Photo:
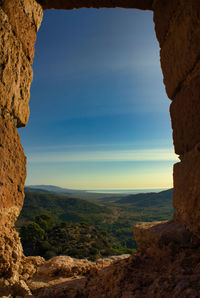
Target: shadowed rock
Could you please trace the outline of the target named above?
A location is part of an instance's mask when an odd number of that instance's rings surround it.
[[[191,236],[191,233],[187,230],[181,225],[172,221],[164,222],[143,222],[137,223],[133,225],[133,232],[139,249],[145,249],[154,247],[158,249],[165,249],[169,245],[175,245],[181,247],[188,247]]]

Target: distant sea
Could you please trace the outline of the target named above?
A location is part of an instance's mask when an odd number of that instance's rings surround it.
[[[92,190],[87,190],[87,192],[92,193],[108,193],[113,194],[111,193],[116,194],[132,194],[145,193],[156,192],[160,192],[168,189],[166,188],[157,188],[155,189],[127,189],[129,190],[123,189],[113,189],[115,190],[110,189],[106,189]]]

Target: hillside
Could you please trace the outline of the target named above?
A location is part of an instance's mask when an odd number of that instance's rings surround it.
[[[78,222],[85,221],[93,223],[96,221],[101,220],[101,216],[107,216],[112,213],[109,208],[92,203],[82,199],[76,198],[70,198],[72,197],[51,193],[30,192],[25,191],[25,196],[23,208],[21,212],[18,220],[16,225],[19,226],[25,223],[32,221],[37,216],[41,214],[48,214],[52,216],[56,222],[60,222],[64,221],[71,222]]]
[[[20,234],[24,251],[26,255],[40,255],[46,258],[62,254],[80,258],[88,258],[92,260],[105,256],[117,254],[131,253],[136,246],[133,236],[132,231],[125,235],[125,240],[117,236],[115,232],[120,227],[114,226],[115,216],[110,208],[92,203],[85,200],[56,194],[29,192],[26,191],[23,209],[17,222],[16,226]],[[129,245],[126,244],[126,238]]]
[[[106,196],[108,198],[112,198],[113,196],[113,194],[101,193],[92,192],[84,190],[79,190],[66,188],[62,188],[57,186],[51,185],[31,185],[29,186],[25,186],[24,188],[25,192],[33,192],[51,194],[55,194],[68,196],[72,198],[79,198],[84,199],[93,203],[98,201],[102,199]],[[115,196],[117,199],[117,200],[121,198],[123,196],[125,196],[125,194],[123,195],[119,194],[115,194]]]
[[[138,207],[150,207],[155,206],[159,207],[168,206],[172,204],[173,193],[173,189],[171,189],[157,193],[154,192],[150,193],[142,193],[133,195],[129,195],[120,199],[121,200],[116,201],[116,203],[123,204],[132,204]]]
[[[31,185],[29,186],[25,186],[25,190],[28,191],[33,190],[31,191],[44,192],[44,191],[46,192],[60,194],[66,195],[79,194],[83,194],[87,191],[83,190],[77,190],[65,188],[60,187],[52,185]]]
[[[173,213],[172,202],[173,189],[156,193],[146,193],[123,196],[110,195],[104,194],[105,197],[95,197],[92,204],[92,197],[81,199],[55,193],[51,193],[47,190],[42,189],[41,191],[37,192],[29,187],[29,191],[25,191],[25,195],[24,206],[16,224],[18,231],[23,226],[25,230],[29,226],[29,234],[35,233],[35,234],[45,238],[41,241],[36,237],[39,244],[36,246],[41,248],[40,254],[46,257],[51,256],[61,253],[70,253],[70,256],[74,257],[78,255],[82,257],[88,256],[88,252],[97,251],[91,258],[95,258],[98,254],[102,257],[103,253],[95,250],[95,246],[103,248],[103,240],[107,246],[107,253],[114,254],[129,253],[137,248],[132,229],[133,222],[167,220],[171,218]],[[37,225],[37,218],[44,215],[48,217],[52,218],[51,228],[44,234]],[[84,244],[84,239],[87,239],[87,230],[92,232],[91,239],[93,239],[95,234],[100,236],[94,239],[97,239],[91,242],[92,248],[83,249]],[[67,245],[66,240],[69,234],[69,226],[71,231],[74,226],[74,234],[78,233],[66,250]],[[22,242],[27,253],[33,254],[30,249],[30,241]],[[83,229],[79,225],[83,223],[87,225],[83,234]],[[58,251],[53,248],[53,243],[59,246]],[[55,230],[59,231],[59,237],[55,239],[56,235]],[[65,243],[64,247],[61,242]]]
[[[36,217],[34,222],[20,228],[20,235],[25,256],[35,256],[39,255],[47,259],[51,258],[58,255],[65,255],[81,259],[86,258],[90,260],[94,260],[111,255],[118,254],[118,251],[112,247],[115,240],[104,231],[100,231],[94,228],[93,226],[86,223],[80,223],[66,224],[68,223],[55,224],[50,216],[42,215]]]

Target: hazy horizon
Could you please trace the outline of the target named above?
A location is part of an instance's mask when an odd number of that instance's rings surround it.
[[[111,188],[105,189],[86,189],[76,188],[74,189],[67,186],[63,187],[56,185],[38,184],[40,185],[27,185],[26,183],[25,187],[34,187],[32,188],[41,187],[57,187],[62,189],[73,190],[89,192],[102,193],[123,193],[121,192],[127,193],[131,193],[148,192],[152,191],[159,192],[164,190],[168,190],[170,188],[151,188],[133,189],[126,189],[114,188],[116,189]]]

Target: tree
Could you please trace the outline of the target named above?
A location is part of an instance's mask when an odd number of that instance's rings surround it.
[[[53,224],[54,224],[54,220],[53,219],[50,215],[44,214],[40,215],[35,217],[35,221],[43,230],[47,231],[52,228]]]
[[[27,255],[33,255],[37,254],[37,246],[38,242],[43,241],[45,238],[45,232],[37,223],[33,222],[29,224],[29,225],[21,227],[20,231],[20,235],[24,250],[24,253]]]

